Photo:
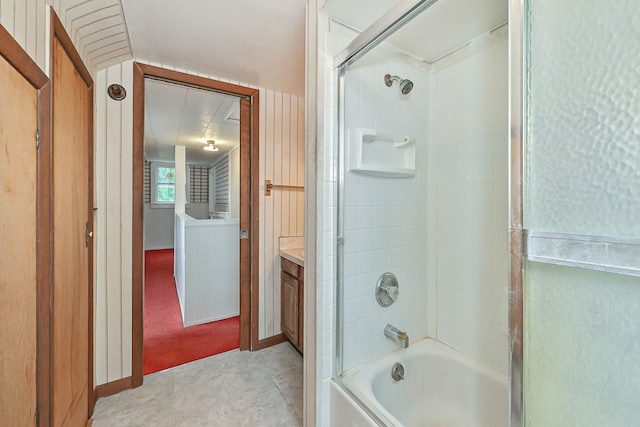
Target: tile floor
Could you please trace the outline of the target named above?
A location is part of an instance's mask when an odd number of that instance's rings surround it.
[[[98,400],[95,408],[93,427],[156,426],[222,426],[226,427],[245,426],[284,426],[289,427],[302,426],[302,357],[289,343],[284,343],[255,352],[236,350],[146,376],[143,386]]]

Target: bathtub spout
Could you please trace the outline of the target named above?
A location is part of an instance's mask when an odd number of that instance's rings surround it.
[[[387,324],[384,330],[384,335],[389,338],[396,343],[401,347],[406,349],[409,345],[409,339],[407,333],[403,331],[401,331],[395,327],[389,324]]]

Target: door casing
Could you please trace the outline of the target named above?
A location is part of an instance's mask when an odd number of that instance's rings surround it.
[[[148,78],[199,88],[240,97],[240,228],[249,230],[249,238],[240,240],[240,350],[257,350],[283,341],[282,335],[260,340],[258,336],[259,210],[259,89],[232,84],[140,63],[134,63],[133,94],[133,183],[132,292],[132,372],[131,387],[142,386],[144,373],[143,358],[143,258],[144,254],[143,241],[143,218],[144,202],[143,198],[144,134],[144,80]]]

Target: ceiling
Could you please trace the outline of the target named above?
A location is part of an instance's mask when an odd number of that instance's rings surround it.
[[[239,98],[206,90],[150,79],[145,79],[145,121],[144,144],[145,159],[152,162],[174,162],[176,145],[186,146],[186,160],[188,164],[212,165],[231,150],[239,145]],[[204,151],[207,140],[215,140],[216,152]]]
[[[477,37],[507,22],[508,18],[508,0],[439,0],[388,38],[387,42],[417,57],[432,63],[449,53],[463,46]],[[373,2],[366,0],[328,0],[323,11],[336,20],[358,30],[364,30],[402,1],[396,0],[380,0]]]
[[[186,2],[171,0],[121,0],[134,58],[143,60],[246,84],[304,96],[305,0],[281,0],[270,2],[259,0],[190,0]],[[238,144],[238,124],[224,120],[237,99],[230,96],[158,81],[146,81],[145,157],[151,161],[173,161],[175,144],[187,146],[187,162],[191,164],[211,164]],[[507,21],[507,0],[440,0],[389,38],[388,42],[417,57],[432,62]],[[402,1],[396,0],[327,0],[322,12],[353,28],[364,30]],[[212,153],[202,150],[207,139],[215,139],[220,151]]]
[[[322,9],[322,12],[335,19],[359,31],[363,31],[395,6],[402,2],[399,0],[378,0],[374,1],[368,0],[327,0]]]
[[[165,0],[121,0],[133,52],[135,58],[234,81],[275,90],[304,97],[305,0],[278,0],[274,1],[254,0],[191,0],[187,1]]]
[[[121,0],[122,7],[134,58],[180,70],[209,75],[241,84],[266,88],[304,97],[305,0],[279,0],[271,2],[260,0],[192,0],[186,1],[164,0]],[[187,146],[187,164],[211,164],[239,144],[239,123],[225,120],[232,109],[238,107],[237,98],[208,91],[157,81],[147,80],[145,90],[145,158],[150,161],[174,162],[174,146]],[[210,152],[203,150],[207,139],[214,139],[220,151]]]
[[[459,48],[479,36],[507,22],[508,18],[508,4],[506,0],[440,0],[418,16],[405,25],[400,30],[389,37],[388,42],[430,63],[435,62],[445,55]]]

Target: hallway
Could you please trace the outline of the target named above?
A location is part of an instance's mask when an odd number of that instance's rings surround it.
[[[287,426],[302,426],[302,357],[288,342],[256,352],[235,350],[146,376],[143,386],[111,396],[99,399],[95,407],[93,427],[148,426],[223,426],[228,427]]]
[[[144,374],[146,375],[200,359],[239,348],[239,316],[184,328],[173,272],[174,249],[145,251],[144,330]]]

